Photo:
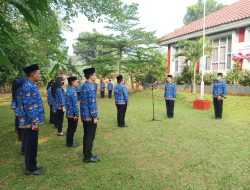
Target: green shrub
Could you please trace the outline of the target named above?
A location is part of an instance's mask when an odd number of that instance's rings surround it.
[[[216,78],[216,74],[212,73],[206,73],[204,76],[204,81],[205,85],[211,85]]]
[[[241,81],[242,75],[242,71],[238,71],[234,69],[233,70],[227,73],[226,80],[228,84],[239,84],[240,79]]]
[[[179,75],[175,77],[175,80],[177,84],[191,84],[192,82],[192,77],[193,75],[189,68],[190,67],[184,67],[183,72]],[[210,73],[208,73],[204,75],[204,81],[205,85],[211,85],[216,78],[216,74]],[[197,74],[196,76],[196,80],[197,84],[200,84],[201,82],[201,74]]]
[[[175,77],[175,80],[177,84],[191,84],[192,82],[192,72],[189,66],[185,66],[183,69],[183,70],[181,74]]]
[[[245,86],[250,86],[250,72],[249,71],[245,71],[241,73],[241,77],[239,81],[239,84]]]

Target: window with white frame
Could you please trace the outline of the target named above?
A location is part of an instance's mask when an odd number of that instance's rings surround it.
[[[211,55],[207,57],[206,64],[206,70],[208,71],[219,72],[223,72],[231,68],[231,54],[232,40],[230,36],[226,37],[225,37],[214,39],[213,39],[211,43],[212,45]]]
[[[185,62],[186,60],[184,56],[179,56],[175,58],[175,72],[177,73],[181,73],[182,72],[184,67],[185,67]],[[176,47],[176,54],[180,53],[180,48],[178,47]]]
[[[229,71],[232,67],[232,38],[228,38],[228,42],[227,47],[228,47],[227,52],[227,62],[226,65],[227,63],[227,68]]]

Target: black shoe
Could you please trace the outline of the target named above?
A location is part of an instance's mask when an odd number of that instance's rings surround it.
[[[98,159],[95,157],[93,156],[89,158],[85,158],[84,161],[84,162],[89,163],[94,163],[98,162]]]
[[[101,160],[99,156],[95,155],[91,156],[93,157],[98,161],[100,161]]]
[[[43,169],[43,167],[41,166],[37,166],[37,170],[42,171]]]
[[[222,118],[221,117],[217,117],[214,119],[218,120],[222,120]]]
[[[70,147],[75,148],[77,147],[80,146],[76,143],[72,143],[74,144]]]
[[[74,143],[71,145],[67,144],[66,146],[70,148],[75,148],[79,146],[78,144]]]
[[[126,125],[121,125],[123,126],[119,126],[122,128],[129,127]]]
[[[58,131],[57,136],[64,136],[64,133],[63,132],[59,132]]]
[[[32,171],[30,171],[26,170],[25,173],[25,175],[32,175],[36,176],[41,175],[41,170],[37,170],[39,169]]]

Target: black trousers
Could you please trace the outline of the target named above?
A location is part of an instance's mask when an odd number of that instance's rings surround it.
[[[67,146],[72,146],[74,142],[74,135],[76,131],[78,123],[78,120],[76,120],[72,118],[68,118],[68,126],[67,131],[66,142]]]
[[[217,96],[216,98],[215,96],[213,99],[214,108],[215,116],[216,119],[221,119],[222,118],[223,108],[223,100],[218,100]]]
[[[127,104],[116,104],[117,110],[117,122],[119,127],[125,127],[125,117],[127,108]]]
[[[101,98],[104,98],[105,96],[105,91],[100,91]]]
[[[63,110],[57,110],[55,114],[55,123],[54,123],[56,128],[58,129],[58,133],[61,133],[63,128],[64,113]]]
[[[166,103],[167,115],[168,118],[173,118],[174,116],[174,107],[175,101],[173,100],[165,100]]]
[[[108,97],[111,98],[112,98],[112,90],[109,90],[108,93]]]
[[[24,150],[25,162],[25,166],[26,170],[31,171],[35,171],[37,168],[37,158],[38,140],[38,131],[34,131],[30,128],[26,129],[23,129],[24,137]]]
[[[50,111],[49,122],[50,124],[54,124],[55,122],[55,113],[53,111],[52,105],[50,105]]]
[[[93,121],[84,121],[83,124],[84,131],[83,142],[83,154],[86,160],[87,159],[88,159],[92,157],[93,156],[92,152],[93,146],[93,144],[95,137],[96,132],[97,124],[94,124]]]
[[[17,136],[18,139],[21,143],[21,153],[24,153],[24,148],[23,137],[24,139],[23,134],[23,129],[19,128],[19,121],[17,115],[15,118],[15,129]]]

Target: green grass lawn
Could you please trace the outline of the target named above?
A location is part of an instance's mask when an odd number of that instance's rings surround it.
[[[77,189],[96,190],[197,190],[246,190],[250,188],[250,97],[228,97],[225,102],[224,111],[224,119],[220,121],[214,120],[212,111],[196,111],[192,109],[193,96],[185,93],[178,94],[176,105],[175,118],[168,121],[165,116],[165,104],[161,97],[163,92],[157,92],[156,109],[156,117],[161,121],[151,122],[152,117],[151,94],[149,90],[131,95],[127,115],[127,123],[130,127],[121,129],[116,127],[116,110],[112,99],[99,100],[100,120],[97,133],[94,150],[103,160],[98,164],[86,164],[82,162],[82,146],[75,149],[65,148],[65,137],[57,137],[55,129],[47,124],[42,127],[40,134],[38,159],[40,164],[46,168],[44,175],[37,177],[23,176],[23,158],[19,153],[19,144],[16,140],[13,123],[13,115],[10,109],[8,97],[0,97],[0,189],[6,190],[11,189],[20,190],[24,189],[33,190],[64,190]],[[76,136],[77,143],[82,144],[82,124],[79,123]],[[64,129],[66,131],[66,119]]]

